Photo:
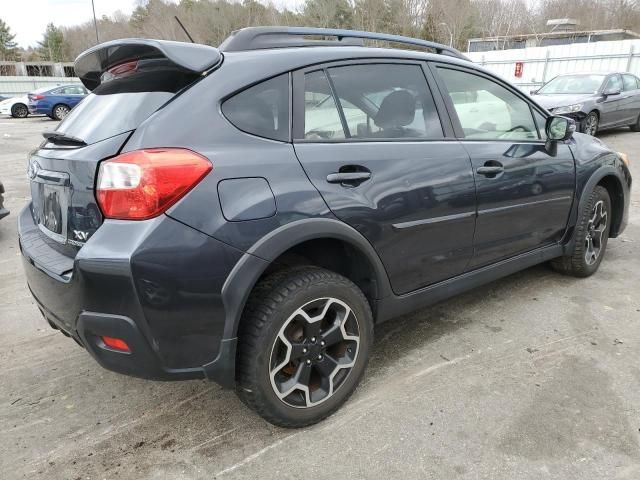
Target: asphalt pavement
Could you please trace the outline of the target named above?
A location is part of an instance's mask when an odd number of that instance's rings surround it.
[[[379,327],[369,370],[355,395],[338,413],[314,427],[291,431],[271,426],[241,404],[232,392],[205,381],[166,383],[131,378],[101,369],[83,349],[45,323],[29,294],[21,265],[16,230],[16,216],[29,199],[26,165],[27,152],[41,141],[40,132],[57,124],[46,118],[0,119],[0,178],[5,186],[10,216],[0,221],[0,479],[206,479],[221,478],[336,479],[640,479],[640,219],[640,191],[633,190],[630,224],[621,238],[611,240],[599,273],[585,280],[558,275],[542,264]],[[629,153],[636,184],[640,176],[640,134],[624,129],[600,135],[613,148]]]

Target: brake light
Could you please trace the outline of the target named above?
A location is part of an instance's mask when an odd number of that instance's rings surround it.
[[[138,60],[133,60],[116,65],[110,68],[101,75],[101,83],[105,83],[112,80],[128,76],[137,72],[138,64]]]
[[[213,168],[210,162],[204,157],[190,150],[177,148],[157,148],[129,152],[102,162],[99,169],[96,192],[98,204],[105,218],[129,220],[143,220],[155,217],[164,212],[181,198],[207,175]]]
[[[102,336],[101,339],[104,344],[108,347],[117,350],[127,352],[131,351],[128,345],[124,340],[117,338],[105,336]]]
[[[46,98],[42,95],[41,95],[35,94],[37,95],[29,95],[29,98],[32,100],[40,100]]]

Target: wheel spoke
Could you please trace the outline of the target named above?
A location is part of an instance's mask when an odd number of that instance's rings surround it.
[[[322,360],[316,363],[315,367],[320,374],[324,377],[330,377],[338,366],[338,362],[334,358],[329,355],[324,355]]]
[[[604,228],[601,228],[594,230],[592,234],[592,243],[599,249],[600,249],[602,245],[602,241],[604,232]]]
[[[344,340],[343,332],[342,331],[341,324],[336,323],[330,328],[326,331],[322,333],[320,337],[322,341],[324,341],[327,347],[334,345]]]
[[[307,353],[307,347],[304,343],[296,342],[297,343],[292,342],[291,344],[289,357],[290,361],[293,361],[298,359]]]

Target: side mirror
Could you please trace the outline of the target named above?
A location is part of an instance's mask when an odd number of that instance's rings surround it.
[[[606,96],[612,96],[619,95],[621,94],[621,90],[618,88],[613,88],[605,91],[604,94]]]
[[[536,95],[538,93],[538,89],[534,89],[530,90],[530,95]]]
[[[546,147],[547,153],[552,156],[557,155],[557,142],[569,140],[572,136],[576,129],[575,121],[566,117],[558,116],[551,116],[547,118],[545,131],[547,136]]]

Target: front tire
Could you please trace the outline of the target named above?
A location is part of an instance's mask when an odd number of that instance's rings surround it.
[[[52,118],[56,120],[61,120],[65,118],[70,111],[70,109],[67,105],[61,104],[56,104],[52,110]]]
[[[630,130],[636,132],[640,132],[640,116],[639,116],[635,124],[629,125]]]
[[[598,132],[599,126],[599,114],[595,111],[591,111],[587,116],[584,121],[583,133],[587,134],[591,136],[595,136]]]
[[[370,306],[362,291],[348,279],[336,273],[321,268],[308,266],[292,268],[271,275],[259,283],[252,293],[241,320],[237,359],[237,392],[242,401],[268,421],[279,426],[294,428],[310,425],[318,422],[335,412],[350,396],[356,388],[367,365],[373,337],[373,322]]]
[[[554,269],[562,273],[578,277],[587,277],[596,272],[605,254],[612,218],[610,197],[607,190],[601,186],[597,186],[590,195],[585,209],[580,215],[579,221],[576,227],[574,248],[570,254],[553,260],[551,264]]]
[[[28,109],[26,105],[22,103],[17,103],[12,106],[11,111],[11,116],[15,118],[26,118],[28,115]]]

